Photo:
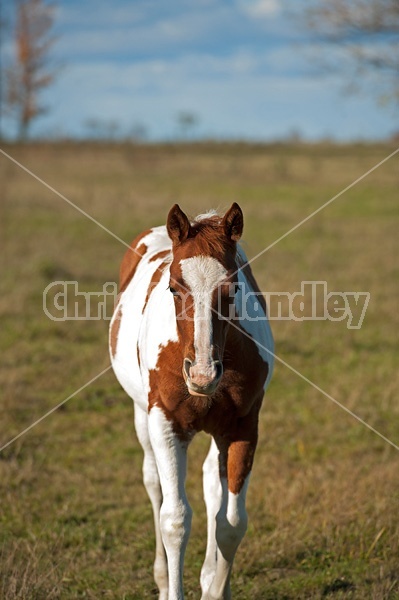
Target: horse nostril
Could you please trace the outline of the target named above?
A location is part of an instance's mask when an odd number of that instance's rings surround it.
[[[192,365],[192,361],[186,358],[187,359],[184,359],[183,367],[185,375],[189,378],[190,376],[190,369]]]
[[[223,365],[221,361],[215,361],[214,365],[216,369],[216,379],[218,380],[222,377],[223,373]]]

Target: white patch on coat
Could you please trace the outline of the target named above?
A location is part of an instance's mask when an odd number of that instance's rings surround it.
[[[237,274],[240,289],[235,298],[235,304],[238,315],[243,317],[240,320],[240,325],[252,338],[256,344],[259,354],[268,365],[269,369],[267,378],[264,385],[265,390],[268,386],[272,375],[274,363],[274,341],[269,322],[254,292],[242,269],[239,269]],[[247,264],[248,260],[241,246],[237,245],[238,264],[241,265]],[[245,306],[243,306],[242,298],[245,298]],[[258,320],[259,314],[263,317]],[[249,317],[246,320],[245,316]]]
[[[197,256],[181,260],[180,264],[185,285],[190,289],[193,298],[194,308],[194,336],[195,360],[198,366],[204,374],[208,373],[212,360],[212,297],[214,292],[217,287],[226,277],[227,271],[219,261],[212,257],[206,256]]]
[[[151,279],[156,271],[166,259],[162,258],[150,260],[156,254],[173,248],[165,226],[153,228],[150,233],[140,240],[139,246],[145,243],[147,250],[139,263],[132,279],[121,296],[119,304],[115,311],[111,325],[117,315],[119,307],[123,310],[117,340],[115,356],[111,356],[112,365],[118,380],[127,393],[143,410],[147,410],[149,386],[149,369],[155,368],[161,347],[166,345],[169,341],[178,339],[173,299],[168,289],[169,273],[169,267],[164,268],[163,274],[157,286],[152,291],[143,314]],[[140,356],[138,360],[138,351]]]

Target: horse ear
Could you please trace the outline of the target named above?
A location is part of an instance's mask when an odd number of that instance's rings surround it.
[[[169,236],[174,244],[183,242],[187,239],[189,232],[190,228],[190,224],[188,219],[186,215],[180,208],[178,204],[175,204],[170,210],[167,219],[167,231]]]
[[[223,218],[222,223],[226,236],[230,239],[236,242],[240,239],[243,231],[243,215],[242,211],[240,207],[237,203],[233,203],[229,210],[226,213]]]

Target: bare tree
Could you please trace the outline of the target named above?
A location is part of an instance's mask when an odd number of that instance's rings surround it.
[[[177,123],[180,130],[180,138],[184,140],[188,139],[190,134],[197,125],[199,121],[199,117],[194,113],[190,111],[180,111],[177,116]]]
[[[52,83],[56,74],[56,68],[51,66],[50,53],[55,39],[50,34],[54,18],[54,4],[46,4],[41,0],[16,0],[17,14],[14,34],[15,50],[14,64],[6,70],[6,102],[17,118],[19,139],[26,140],[32,120],[48,111],[39,101],[40,92]]]
[[[377,89],[374,90],[381,99],[388,101],[399,101],[399,0],[309,0],[300,18],[306,28],[314,33],[317,50],[318,60],[322,60],[323,65],[338,69],[346,74],[352,89],[361,88],[366,77],[370,75],[378,75]]]

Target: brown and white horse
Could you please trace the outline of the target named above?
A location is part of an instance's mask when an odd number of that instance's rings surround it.
[[[203,484],[208,518],[206,555],[201,574],[202,599],[230,599],[230,574],[235,554],[247,528],[245,499],[258,436],[258,417],[265,389],[271,377],[273,361],[273,340],[266,316],[266,307],[241,246],[237,243],[243,230],[243,215],[239,206],[235,203],[222,218],[212,212],[190,221],[177,204],[169,212],[166,226],[153,228],[137,237],[123,259],[120,272],[120,298],[110,326],[110,350],[113,369],[122,386],[135,403],[135,428],[144,452],[144,483],[153,507],[156,539],[154,575],[162,600],[183,599],[183,561],[190,530],[192,513],[185,492],[188,446],[196,432],[205,431],[213,437],[203,468]]]

